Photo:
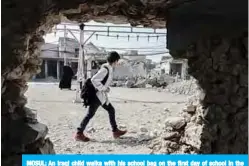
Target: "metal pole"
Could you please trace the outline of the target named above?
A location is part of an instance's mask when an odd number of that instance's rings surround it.
[[[80,36],[79,49],[78,66],[77,75],[77,79],[79,83],[79,87],[77,87],[76,93],[76,97],[74,101],[74,103],[81,103],[82,101],[81,97],[80,96],[83,85],[84,73],[84,58],[85,60],[84,55],[84,24],[80,24],[79,26],[80,30]]]
[[[64,66],[67,64],[66,59],[66,25],[64,25],[64,53],[63,51],[64,59]]]
[[[81,44],[82,50],[82,59],[83,63],[82,61],[83,67],[83,74],[84,78],[83,76],[84,81],[87,79],[86,74],[86,66],[85,61],[84,46],[84,29],[85,25],[83,23],[79,25],[81,26],[80,27],[82,39],[81,43],[83,44]]]
[[[81,59],[80,57],[81,61],[80,59],[81,66],[80,70],[81,76],[82,77],[80,83],[80,89],[82,89],[83,80],[87,79],[84,77],[84,71],[85,65],[84,60],[85,62],[84,47],[84,26],[85,26],[82,22],[79,27],[80,27],[80,50],[81,48],[80,54],[81,52]]]

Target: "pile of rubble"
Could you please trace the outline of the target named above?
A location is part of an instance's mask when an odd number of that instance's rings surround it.
[[[166,74],[162,75],[154,77],[149,77],[148,80],[148,84],[152,86],[153,87],[160,87],[164,88],[170,84],[173,84],[171,83],[175,82],[175,78]]]
[[[164,89],[168,92],[180,94],[191,95],[195,94],[199,89],[199,87],[196,81],[197,80],[191,79],[189,80],[183,80],[178,82],[174,82],[174,83],[168,85],[168,86]]]
[[[114,82],[110,85],[113,87],[120,87],[135,88],[145,88],[148,81],[147,79],[143,78],[132,78],[134,79],[129,79],[125,81],[112,81]]]
[[[116,87],[120,87],[137,88],[155,87],[160,87],[164,88],[170,84],[171,84],[175,81],[174,77],[172,77],[168,75],[163,75],[159,76],[155,76],[147,78],[138,77],[134,78],[130,78],[122,81],[113,81],[112,85],[110,86]]]
[[[198,92],[196,95],[192,96],[189,99],[188,103],[178,116],[174,117],[170,117],[165,120],[165,124],[161,132],[160,137],[156,138],[151,142],[150,147],[152,150],[152,154],[162,154],[160,153],[169,154],[176,153],[180,154],[185,153],[191,154],[195,154],[199,153],[199,150],[201,146],[201,136],[203,129],[203,118],[202,111],[203,113],[202,107],[199,101],[201,97],[204,97],[203,94]]]
[[[125,81],[113,81],[110,86],[113,87],[124,87],[125,83]]]

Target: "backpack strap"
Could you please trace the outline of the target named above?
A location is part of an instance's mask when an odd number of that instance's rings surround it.
[[[102,66],[107,69],[107,73],[103,80],[101,82],[104,86],[109,76],[109,68],[106,66]]]

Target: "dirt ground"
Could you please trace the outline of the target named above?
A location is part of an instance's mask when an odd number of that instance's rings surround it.
[[[168,92],[159,92],[153,89],[139,89],[117,88],[112,88],[109,96],[112,103],[116,109],[116,118],[117,122],[121,128],[126,128],[129,132],[122,138],[115,140],[113,140],[107,112],[103,109],[99,108],[95,115],[88,125],[85,133],[93,140],[87,143],[74,141],[74,135],[77,127],[85,115],[87,110],[79,103],[72,103],[76,95],[76,91],[62,90],[58,89],[58,83],[29,83],[29,88],[25,95],[28,97],[28,107],[37,110],[37,116],[39,121],[47,125],[49,129],[49,133],[48,136],[54,143],[56,153],[63,154],[81,154],[85,153],[92,154],[96,153],[117,154],[123,154],[127,153],[132,154],[146,154],[151,152],[148,146],[149,142],[156,136],[158,131],[164,126],[164,121],[166,117],[173,116],[177,114],[184,106],[188,96],[172,94]],[[75,83],[72,88],[76,88]]]

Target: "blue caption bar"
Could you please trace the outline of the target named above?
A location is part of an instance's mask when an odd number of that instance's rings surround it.
[[[248,166],[248,155],[22,155],[22,166]]]

